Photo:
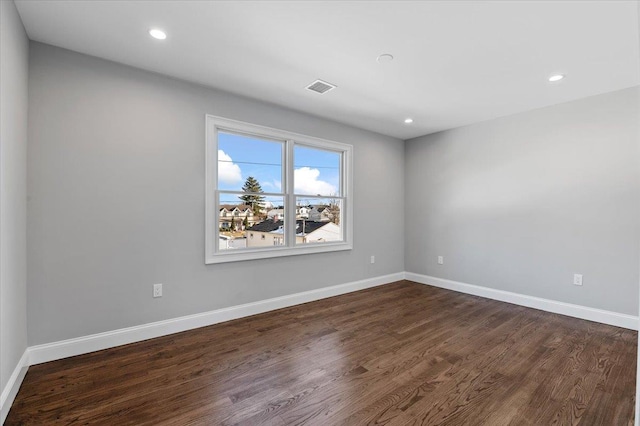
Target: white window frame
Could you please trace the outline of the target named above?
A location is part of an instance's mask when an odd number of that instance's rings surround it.
[[[352,199],[353,189],[353,146],[351,145],[310,136],[210,115],[206,115],[205,239],[205,264],[211,264],[288,256],[351,250],[353,246],[353,203]],[[296,245],[295,226],[289,226],[284,236],[286,245],[251,249],[219,250],[219,202],[218,179],[218,135],[220,131],[243,134],[254,137],[282,141],[284,145],[283,162],[284,171],[283,182],[284,194],[264,194],[284,197],[286,223],[295,224],[296,197],[307,197],[309,194],[295,194],[293,178],[294,174],[294,164],[293,157],[295,145],[338,152],[342,154],[341,169],[340,196],[342,200],[340,224],[343,241]],[[329,195],[320,198],[331,198]]]

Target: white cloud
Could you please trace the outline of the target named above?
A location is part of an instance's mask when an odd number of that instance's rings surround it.
[[[335,186],[327,182],[318,179],[320,172],[318,169],[314,169],[307,167],[303,167],[294,171],[295,192],[301,194],[318,195],[316,194],[327,195],[336,194],[337,190]]]
[[[271,182],[267,181],[265,182],[261,182],[262,187],[267,189],[274,190],[270,192],[277,192],[281,191],[281,182],[275,179]]]
[[[241,170],[238,165],[233,163],[231,157],[221,150],[218,150],[218,177],[219,181],[228,184],[234,184],[239,183],[243,181]]]

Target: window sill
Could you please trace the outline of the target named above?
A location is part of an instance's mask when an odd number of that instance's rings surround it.
[[[213,264],[263,259],[301,255],[319,253],[323,253],[350,250],[354,247],[350,244],[342,242],[340,243],[331,243],[311,244],[307,246],[267,248],[248,250],[247,249],[231,250],[216,254],[205,259],[205,264]]]

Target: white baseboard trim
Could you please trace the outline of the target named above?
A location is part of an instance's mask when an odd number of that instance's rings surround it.
[[[105,332],[41,345],[33,346],[28,349],[30,365],[46,362],[140,341],[206,326],[304,303],[310,302],[381,285],[404,279],[404,272],[392,274],[318,289],[245,304],[192,315]]]
[[[638,331],[639,318],[635,316],[578,305],[541,298],[459,282],[405,271],[405,279],[419,283],[492,299],[541,310],[611,325]]]
[[[20,387],[25,376],[29,365],[29,350],[26,349],[15,368],[0,396],[0,424],[3,424],[7,416]]]

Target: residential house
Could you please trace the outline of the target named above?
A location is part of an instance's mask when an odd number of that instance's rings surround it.
[[[227,229],[231,227],[231,222],[233,221],[235,225],[235,229],[244,229],[244,222],[246,218],[248,226],[251,226],[256,223],[257,219],[254,215],[252,208],[247,205],[242,205],[224,204],[220,206],[219,213],[219,225],[221,229]]]
[[[312,206],[309,212],[309,219],[316,221],[333,221],[335,216],[332,211],[330,206],[322,205]],[[337,214],[339,215],[339,210],[337,210]]]
[[[272,209],[267,212],[267,220],[272,220],[270,221],[279,220],[284,220],[285,216],[284,215],[284,208],[282,207],[278,207]]]
[[[311,205],[307,206],[296,206],[296,219],[306,219],[314,221],[330,221],[334,216],[328,206],[320,205],[316,206]],[[280,206],[267,211],[267,220],[285,220],[285,212],[284,207]]]
[[[296,244],[317,243],[336,241],[342,240],[342,233],[339,226],[330,222],[322,222],[307,220],[296,220]],[[246,244],[246,248],[257,247],[276,246],[284,244],[284,220],[266,220],[255,225],[245,230]]]

